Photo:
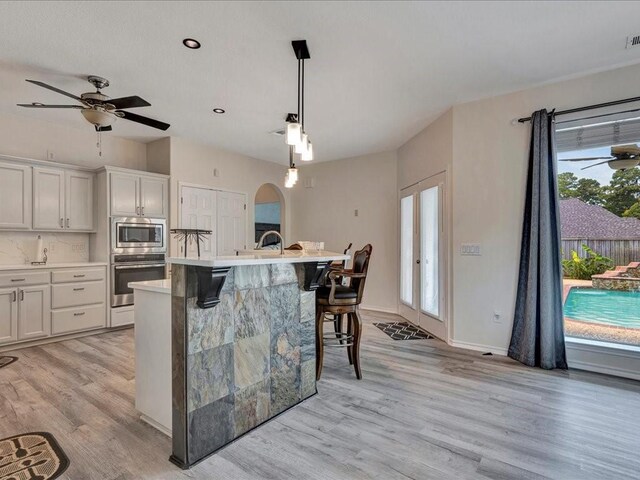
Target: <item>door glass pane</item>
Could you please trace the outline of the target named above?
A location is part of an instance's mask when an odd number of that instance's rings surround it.
[[[439,317],[439,193],[438,187],[433,187],[420,192],[420,220],[421,256],[420,260],[421,290],[421,307],[422,311],[435,317]]]
[[[414,218],[413,205],[413,195],[401,198],[401,301],[409,305],[413,305],[413,231],[414,227],[413,222]]]

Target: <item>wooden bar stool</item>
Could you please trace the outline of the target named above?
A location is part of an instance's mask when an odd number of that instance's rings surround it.
[[[362,379],[359,354],[362,326],[358,308],[362,300],[369,262],[373,248],[369,243],[363,249],[356,251],[353,257],[352,269],[334,269],[329,272],[328,277],[331,285],[320,287],[316,292],[316,379],[319,380],[322,372],[324,347],[346,347],[350,364],[353,364],[357,379]],[[341,319],[343,315],[347,315],[347,333],[337,332],[326,337],[324,335],[325,314],[337,315]],[[349,285],[345,286],[336,282],[337,277],[349,277]]]

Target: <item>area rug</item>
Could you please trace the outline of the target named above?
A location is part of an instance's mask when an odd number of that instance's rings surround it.
[[[4,367],[14,362],[18,359],[18,357],[8,356],[0,356],[0,368]]]
[[[406,322],[394,322],[392,323],[374,323],[374,325],[385,333],[394,340],[407,340],[430,339],[435,338],[429,334]]]
[[[69,460],[53,436],[45,432],[33,432],[14,436],[0,440],[0,479],[23,480],[51,480],[59,477],[69,467]]]

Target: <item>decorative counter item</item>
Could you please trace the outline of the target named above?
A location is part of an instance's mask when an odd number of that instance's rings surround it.
[[[176,239],[180,241],[184,240],[184,257],[187,258],[187,248],[189,243],[195,241],[197,245],[197,255],[200,259],[200,241],[204,240],[204,236],[213,234],[211,230],[193,229],[171,229],[170,233],[174,234]]]

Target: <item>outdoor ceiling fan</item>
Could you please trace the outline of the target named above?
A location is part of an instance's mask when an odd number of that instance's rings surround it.
[[[584,170],[602,164],[607,163],[610,168],[616,170],[626,170],[638,166],[640,163],[640,147],[635,144],[628,145],[611,146],[611,157],[592,157],[580,158],[558,159],[561,161],[582,161],[605,160],[600,162],[592,164],[581,169]]]
[[[87,77],[87,81],[96,88],[96,92],[81,93],[80,97],[39,81],[26,79],[26,81],[76,100],[82,105],[47,105],[36,102],[28,104],[18,104],[18,106],[28,108],[53,109],[79,109],[86,120],[93,125],[97,132],[112,131],[112,125],[119,117],[154,128],[166,131],[170,126],[169,124],[123,110],[125,109],[151,106],[151,104],[137,96],[132,96],[112,99],[99,90],[109,86],[109,81],[104,78],[92,75]]]

